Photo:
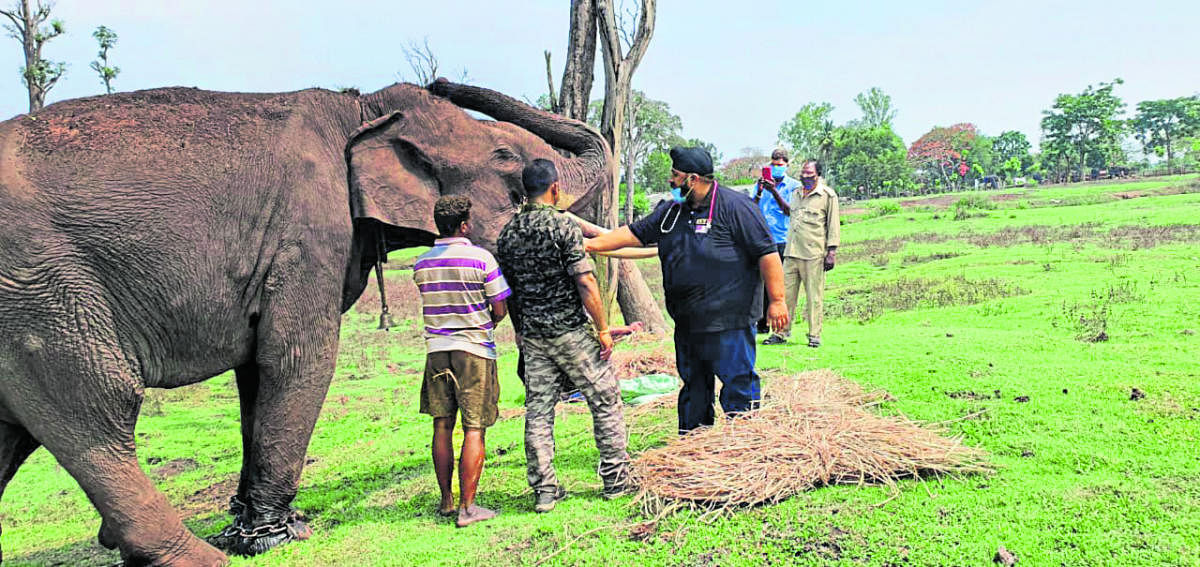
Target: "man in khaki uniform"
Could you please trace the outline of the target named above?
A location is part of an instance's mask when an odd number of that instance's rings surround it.
[[[783,264],[786,301],[789,315],[795,312],[800,285],[803,284],[806,300],[804,315],[808,325],[808,346],[819,347],[822,326],[825,271],[832,270],[835,263],[835,251],[840,243],[840,215],[837,195],[821,178],[821,165],[815,160],[807,160],[801,168],[801,187],[792,192],[789,205],[791,213]],[[790,328],[786,328],[764,341],[764,345],[785,344],[790,336]]]

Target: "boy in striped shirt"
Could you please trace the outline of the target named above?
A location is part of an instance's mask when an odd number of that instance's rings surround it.
[[[453,473],[453,430],[457,414],[461,412],[464,437],[459,466],[460,501],[457,510],[457,526],[462,527],[495,517],[496,511],[476,506],[474,502],[485,454],[485,430],[497,421],[499,389],[493,328],[507,315],[506,299],[511,293],[495,259],[488,251],[473,245],[467,237],[470,231],[470,201],[464,196],[447,196],[439,199],[434,207],[434,220],[440,235],[431,250],[419,257],[414,267],[414,280],[420,290],[428,354],[420,398],[420,411],[434,418],[432,455],[441,495],[440,515],[448,516],[455,513],[451,481]]]

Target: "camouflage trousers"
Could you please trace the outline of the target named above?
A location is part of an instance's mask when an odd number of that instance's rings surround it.
[[[526,399],[525,432],[525,446],[528,482],[535,492],[554,491],[558,486],[553,462],[555,451],[553,428],[560,388],[559,375],[565,375],[584,395],[593,418],[593,432],[600,459],[598,470],[606,488],[627,482],[629,457],[619,386],[611,363],[602,359],[599,341],[587,329],[579,329],[554,338],[523,338],[522,350],[526,361],[525,376]]]

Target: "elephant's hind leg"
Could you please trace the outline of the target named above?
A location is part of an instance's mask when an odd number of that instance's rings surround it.
[[[67,388],[57,387],[61,380],[43,379],[38,387],[28,389],[16,404],[9,395],[10,410],[76,480],[103,518],[98,539],[107,547],[118,547],[127,565],[213,566],[228,563],[223,554],[194,536],[182,523],[176,513],[140,467],[136,457],[134,430],[143,397],[140,379],[134,374],[137,367],[117,349],[100,347],[105,338],[103,329],[97,324],[88,340],[71,336],[56,342],[45,341],[47,348],[36,357],[28,359],[27,372],[43,376],[73,376],[78,387]],[[55,408],[52,416],[47,415],[44,408]]]
[[[40,445],[24,428],[17,425],[0,422],[0,499],[2,499],[5,488],[9,482],[26,459]],[[3,562],[3,552],[0,548],[0,562]],[[0,526],[0,534],[2,534],[2,526]]]

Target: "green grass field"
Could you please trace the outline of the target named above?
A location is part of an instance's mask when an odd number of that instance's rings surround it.
[[[389,271],[389,297],[405,324],[386,333],[376,330],[378,295],[372,290],[345,316],[339,368],[314,436],[296,505],[309,516],[316,537],[234,565],[903,565],[988,565],[1001,544],[1019,557],[1021,565],[1200,565],[1200,181],[1190,176],[1117,184],[1088,184],[991,193],[1017,193],[995,201],[962,194],[938,201],[912,199],[894,214],[848,216],[839,266],[828,277],[827,319],[821,348],[759,347],[759,368],[791,372],[828,367],[867,387],[885,389],[897,398],[882,410],[936,423],[989,452],[994,475],[903,482],[898,496],[883,487],[832,486],[708,522],[684,512],[631,532],[643,520],[629,499],[601,501],[588,414],[566,411],[558,418],[558,469],[572,496],[549,515],[535,515],[525,479],[521,417],[502,419],[488,434],[488,461],[481,487],[480,504],[501,509],[499,519],[461,530],[434,513],[438,497],[428,453],[430,420],[416,412],[423,348],[415,319],[420,302],[406,270]],[[229,521],[223,510],[241,465],[236,396],[230,374],[187,389],[150,392],[137,433],[142,464],[197,534],[210,535]],[[44,450],[39,450],[11,482],[0,511],[5,557],[12,565],[112,564],[120,559],[94,542],[100,520],[78,487]],[[664,443],[674,427],[674,406],[629,417],[633,452]],[[503,324],[502,412],[523,402],[510,326]],[[656,260],[643,263],[655,292],[661,292]],[[642,344],[619,348],[651,351],[664,345]]]

